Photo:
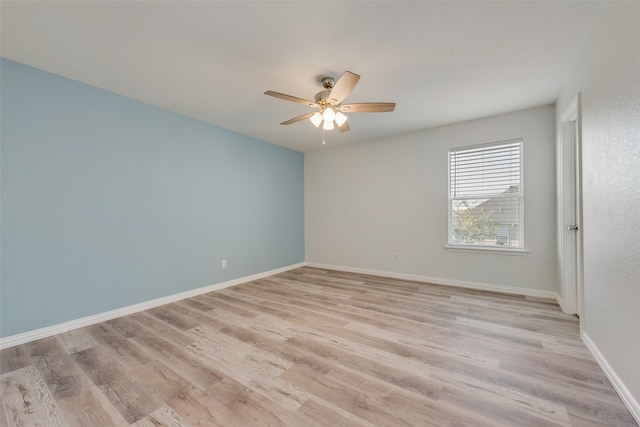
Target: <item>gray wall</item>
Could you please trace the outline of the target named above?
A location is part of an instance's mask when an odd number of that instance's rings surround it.
[[[241,277],[304,262],[303,155],[61,77],[3,59],[1,63],[1,176],[2,180],[1,253],[1,336],[5,337]],[[221,269],[222,258],[228,259],[228,269]]]
[[[420,276],[443,282],[465,282],[555,293],[557,286],[555,252],[555,112],[553,105],[432,129],[383,140],[305,153],[305,226],[307,261],[312,263]],[[448,148],[523,138],[525,248],[530,253],[520,256],[476,252],[472,253],[447,251]],[[394,253],[400,253],[400,261],[394,261]]]
[[[584,331],[635,401],[636,417],[640,418],[640,269],[640,2],[608,3],[607,10],[584,50],[557,103],[559,138],[561,129],[561,115],[578,92],[582,94],[583,210],[584,256]]]

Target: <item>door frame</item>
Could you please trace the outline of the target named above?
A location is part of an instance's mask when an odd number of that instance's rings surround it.
[[[581,338],[583,333],[584,317],[583,245],[582,196],[582,133],[581,110],[581,94],[578,93],[561,116],[562,124],[562,139],[560,169],[560,175],[562,195],[560,207],[559,221],[561,272],[561,291],[562,308],[565,312],[578,315],[580,319],[580,332]],[[578,230],[572,231],[568,230],[569,226],[577,226]]]

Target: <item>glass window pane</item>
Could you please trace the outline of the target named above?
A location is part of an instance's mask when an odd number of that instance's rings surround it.
[[[449,161],[450,180],[449,193],[449,245],[497,246],[507,248],[523,248],[522,170],[522,140],[505,142],[450,150]]]

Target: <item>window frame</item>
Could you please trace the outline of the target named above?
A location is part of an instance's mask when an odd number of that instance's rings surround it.
[[[478,251],[498,253],[511,255],[529,253],[525,248],[524,215],[524,142],[523,138],[516,138],[514,139],[456,147],[450,147],[448,151],[448,186],[447,190],[448,198],[448,219],[447,242],[446,249],[456,251]],[[514,194],[517,198],[518,220],[517,238],[518,246],[509,246],[497,244],[485,244],[461,243],[454,240],[453,202],[465,200],[479,199],[495,200],[507,197],[503,194],[512,186],[495,193],[473,194],[466,194],[453,196],[452,180],[453,154],[457,152],[487,150],[494,149],[497,147],[505,147],[517,144],[519,151],[519,175],[518,192]]]

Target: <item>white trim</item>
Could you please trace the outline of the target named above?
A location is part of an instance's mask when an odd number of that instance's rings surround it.
[[[488,253],[506,255],[514,255],[521,256],[529,254],[529,250],[517,248],[511,249],[502,248],[493,246],[486,246],[454,245],[445,245],[445,250],[453,252],[460,252],[483,253]]]
[[[585,332],[582,337],[586,347],[591,353],[625,405],[637,423],[640,425],[640,404],[626,387],[594,343]]]
[[[431,277],[427,276],[409,274],[376,270],[349,267],[306,262],[306,266],[311,267],[334,270],[373,275],[377,276],[435,284],[501,293],[515,295],[527,296],[554,300],[558,299],[556,291],[549,291],[515,287],[483,283]]]
[[[579,93],[573,99],[569,105],[565,110],[561,117],[561,121],[564,122],[577,121],[578,117],[578,109]]]
[[[564,296],[564,303],[560,305],[564,313],[577,314],[579,318],[580,336],[584,333],[585,316],[584,307],[584,264],[582,198],[582,141],[581,94],[579,91],[561,115],[559,147],[559,156],[557,164],[557,176],[559,196],[557,207],[558,242],[560,275],[559,276],[559,294]],[[577,230],[568,233],[566,227],[575,225],[579,226]],[[571,200],[571,205],[567,207],[565,199],[568,195]]]
[[[117,309],[86,317],[14,335],[4,338],[0,338],[0,350],[73,330],[116,318],[139,312],[206,293],[223,289],[229,287],[281,273],[286,271],[304,266],[305,262],[296,264],[219,283],[179,293]]]
[[[564,309],[564,302],[560,294],[561,293],[557,293],[556,297],[556,301],[560,307],[562,311],[566,313],[566,312]]]

